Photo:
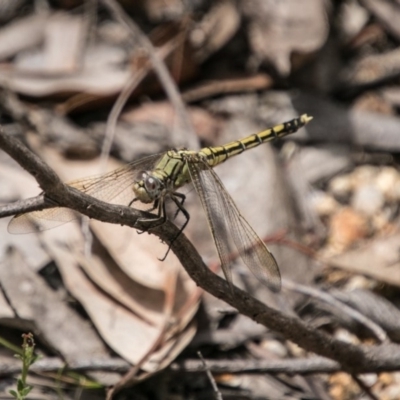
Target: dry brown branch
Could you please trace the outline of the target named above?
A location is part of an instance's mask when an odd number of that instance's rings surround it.
[[[11,204],[3,205],[0,208],[0,217],[4,217],[11,216],[21,213],[30,212],[40,210],[51,207],[51,201],[45,198],[45,197],[42,193],[41,195],[31,198],[25,200],[21,200]]]
[[[42,357],[35,364],[31,366],[30,370],[37,373],[58,372],[68,367],[68,369],[76,371],[99,371],[118,372],[122,373],[128,371],[132,366],[121,358],[98,358],[94,359],[77,361],[67,365],[62,359],[55,357]],[[16,359],[9,359],[1,358],[0,369],[0,376],[6,376],[21,372],[21,367],[20,362]]]
[[[341,367],[339,363],[322,357],[311,357],[309,358],[295,358],[276,360],[207,360],[207,368],[213,373],[276,373],[301,374],[303,375],[317,373],[330,373],[340,371]],[[204,364],[199,360],[189,359],[181,362],[176,362],[171,365],[172,370],[178,372],[184,371],[193,373],[197,372],[204,371]]]
[[[370,346],[358,346],[338,340],[321,331],[317,330],[295,317],[286,315],[278,310],[273,309],[252,297],[247,293],[235,287],[231,289],[227,282],[213,273],[206,267],[197,251],[184,235],[180,235],[172,245],[172,249],[192,279],[205,290],[234,307],[241,313],[251,318],[255,321],[279,333],[286,339],[294,342],[306,350],[339,362],[343,369],[351,373],[371,372],[396,370],[400,369],[400,346],[394,344]],[[126,225],[141,230],[149,230],[167,243],[176,236],[178,229],[170,223],[155,227],[153,223],[144,223],[139,218],[150,215],[127,207],[108,204],[86,195],[62,183],[53,170],[17,140],[0,131],[0,147],[35,177],[47,197],[60,206],[68,207],[90,217],[101,221]],[[5,215],[0,207],[0,217]]]
[[[283,373],[304,375],[318,373],[329,373],[336,372],[341,370],[341,365],[335,361],[330,360],[323,357],[314,356],[309,358],[291,358],[279,360],[218,360],[206,359],[207,367],[209,371],[215,374],[230,373],[234,374],[251,373],[265,373],[278,374]],[[102,371],[126,373],[130,370],[131,365],[125,361],[119,358],[94,358],[90,359],[76,360],[72,363],[67,364],[68,369],[79,372]],[[66,368],[66,363],[62,359],[55,357],[44,357],[39,360],[31,367],[31,371],[38,373],[51,372],[55,372]],[[198,359],[188,359],[183,361],[173,363],[169,368],[175,373],[180,373],[184,372],[193,373],[203,373],[205,369],[203,362]],[[0,377],[20,372],[20,363],[14,359],[6,359],[2,358],[0,365]]]

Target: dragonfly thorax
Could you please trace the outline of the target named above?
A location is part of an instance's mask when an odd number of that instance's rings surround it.
[[[160,197],[165,187],[161,179],[145,171],[140,176],[138,180],[134,182],[133,189],[137,199],[143,203],[149,203],[153,202]]]

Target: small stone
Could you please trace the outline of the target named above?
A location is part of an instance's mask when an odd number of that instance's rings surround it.
[[[340,328],[338,329],[337,329],[334,335],[334,336],[336,339],[346,343],[356,344],[355,345],[360,343],[360,341],[357,337],[357,336],[351,333],[347,330]]]
[[[353,39],[361,30],[366,24],[370,18],[366,8],[362,7],[359,3],[353,0],[341,3],[341,6],[339,10],[340,14],[340,18],[338,18],[338,22],[340,31],[345,41],[349,41]]]
[[[383,167],[376,177],[375,182],[377,188],[384,194],[387,201],[392,201],[397,200],[397,197],[400,193],[398,189],[396,190],[400,185],[400,178],[399,174],[395,168],[391,167]]]
[[[291,355],[291,356],[298,357],[305,357],[306,353],[305,350],[295,343],[291,341],[287,341],[286,344]]]
[[[400,384],[400,372],[395,372],[391,373],[392,378],[395,383]]]
[[[351,200],[351,203],[355,210],[364,213],[369,216],[372,216],[379,212],[383,207],[385,203],[385,199],[383,194],[375,185],[371,184],[368,184],[361,186],[355,191]]]
[[[390,213],[386,212],[384,212],[388,210],[383,210],[378,213],[372,217],[370,221],[374,231],[378,232],[383,230],[388,226],[391,215]]]
[[[261,343],[261,347],[271,353],[281,358],[287,357],[288,353],[287,348],[280,341],[276,340],[265,340]]]
[[[357,212],[349,207],[344,207],[332,216],[330,222],[329,243],[338,251],[342,251],[348,248],[358,240],[366,237],[369,232],[369,225],[366,216]]]
[[[348,200],[352,192],[353,188],[353,182],[350,175],[342,175],[334,178],[330,181],[329,186],[329,191],[334,197],[340,201],[344,201]]]
[[[372,280],[362,275],[355,275],[350,278],[346,283],[344,287],[346,291],[352,291],[358,289],[362,289],[366,290],[369,289],[373,289],[375,284]]]
[[[398,182],[393,188],[391,194],[393,196],[393,200],[396,201],[400,200],[400,182]]]
[[[353,188],[356,189],[361,186],[363,186],[367,184],[369,184],[374,181],[374,180],[378,174],[379,171],[377,167],[370,165],[362,165],[364,166],[360,166],[354,170],[350,176],[350,177],[352,181]]]
[[[367,387],[371,387],[378,381],[378,377],[377,374],[373,373],[363,373],[365,374],[360,374],[359,377],[362,381]]]
[[[358,398],[360,393],[360,389],[358,385],[357,385],[349,374],[341,372],[333,374],[328,378],[329,382],[329,393],[331,397],[335,400],[351,399]]]
[[[329,216],[339,209],[340,205],[332,196],[325,192],[321,191],[316,191],[312,193],[311,199],[312,205],[316,213],[321,217]]]
[[[380,398],[387,400],[398,400],[400,397],[400,386],[398,385],[392,385],[389,387],[385,388],[385,390],[381,392],[382,397]]]
[[[384,385],[389,385],[395,382],[396,373],[392,373],[384,372],[380,374],[379,378],[380,382]]]

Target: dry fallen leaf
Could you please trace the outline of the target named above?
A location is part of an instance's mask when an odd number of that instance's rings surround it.
[[[7,232],[7,228],[10,218],[4,218],[0,220],[0,259],[5,258],[7,250],[10,246],[19,248],[22,255],[26,263],[35,271],[37,271],[50,262],[50,259],[42,247],[40,242],[35,235],[11,235]],[[1,188],[0,203],[6,203],[15,201],[21,198],[28,198],[37,195],[40,191],[37,183],[33,177],[16,165],[8,165],[5,160],[1,160],[0,177]]]
[[[2,289],[6,295],[7,301],[12,307],[15,314],[14,319],[10,319],[9,323],[24,329],[37,331],[50,346],[62,355],[64,359],[71,362],[92,357],[108,357],[108,351],[91,326],[87,321],[68,306],[61,295],[47,286],[44,280],[29,267],[25,262],[17,250],[10,250],[0,266]],[[26,321],[24,326],[23,321]]]
[[[20,53],[15,62],[15,72],[27,75],[40,74],[44,74],[48,77],[52,75],[58,77],[63,74],[69,74],[77,72],[81,69],[81,58],[86,38],[87,23],[82,16],[75,16],[65,13],[56,13],[49,16],[41,26],[44,32],[43,45],[32,51]]]
[[[5,26],[0,31],[0,60],[5,60],[25,50],[38,45],[42,42],[44,35],[44,31],[43,27],[48,16],[47,13],[37,13],[11,22]]]
[[[249,21],[249,40],[254,53],[260,62],[268,62],[274,65],[281,75],[286,76],[291,72],[291,53],[301,53],[306,54],[314,52],[321,48],[325,41],[328,34],[327,3],[319,0],[287,0],[278,2],[271,0],[253,0],[242,3],[242,11]]]
[[[161,102],[156,102],[146,103],[138,107],[129,108],[121,115],[121,119],[132,124],[155,122],[167,128],[171,131],[176,128],[178,117],[174,108],[169,102],[163,101]],[[212,140],[216,135],[220,127],[220,121],[210,113],[199,107],[192,106],[186,108],[195,132],[198,137],[207,140]]]
[[[203,61],[208,58],[222,48],[233,36],[239,28],[240,24],[240,17],[237,6],[232,0],[224,0],[223,1],[215,2],[208,12],[194,28],[190,36],[193,47],[197,49],[196,56],[199,60]]]
[[[400,234],[395,235],[383,238],[375,239],[362,244],[360,247],[335,256],[326,258],[326,262],[335,267],[356,273],[362,274],[387,283],[391,285],[400,286],[400,267],[399,252]]]
[[[64,13],[43,14],[39,13],[16,22],[0,30],[0,57],[4,59],[12,55],[16,56],[12,63],[0,65],[0,80],[1,84],[16,92],[37,97],[55,94],[78,93],[89,93],[93,95],[113,95],[119,92],[132,74],[126,62],[128,57],[127,50],[117,46],[108,46],[103,42],[96,43],[86,46],[87,23],[83,17]],[[14,43],[14,37],[19,38],[21,30],[28,33],[23,37],[31,39]]]

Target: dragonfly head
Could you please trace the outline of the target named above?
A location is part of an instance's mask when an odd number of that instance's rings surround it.
[[[154,201],[159,198],[164,187],[163,183],[158,177],[154,176],[147,172],[142,172],[138,180],[134,181],[133,190],[135,194],[137,199],[143,203],[150,203]]]

